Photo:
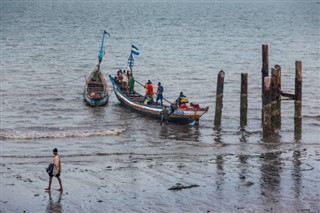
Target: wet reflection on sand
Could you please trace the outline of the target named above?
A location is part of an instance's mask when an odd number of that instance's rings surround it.
[[[46,212],[49,213],[62,213],[63,211],[62,205],[61,203],[62,197],[62,193],[59,192],[59,195],[56,201],[54,201],[53,197],[52,199],[52,195],[51,192],[48,192],[49,197],[48,204],[46,208]]]
[[[281,151],[274,151],[279,149],[281,136],[275,135],[272,139],[268,139],[263,142],[267,152],[260,155],[260,173],[261,171],[260,183],[261,197],[263,202],[265,206],[272,206],[277,203],[281,195],[280,190],[282,168],[281,157]]]

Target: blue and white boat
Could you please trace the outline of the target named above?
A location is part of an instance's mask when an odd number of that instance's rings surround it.
[[[116,80],[115,78],[110,75],[108,75],[113,85],[113,89],[117,98],[123,106],[132,111],[132,112],[136,112],[149,117],[155,118],[161,120],[162,116],[163,108],[167,107],[168,110],[170,110],[170,114],[168,122],[174,122],[178,123],[187,124],[195,122],[198,123],[200,118],[208,111],[209,107],[201,108],[198,104],[194,103],[190,103],[190,106],[185,107],[179,106],[175,108],[170,105],[161,105],[154,103],[147,103],[145,96],[142,95],[136,92],[130,93],[122,89],[120,84]]]

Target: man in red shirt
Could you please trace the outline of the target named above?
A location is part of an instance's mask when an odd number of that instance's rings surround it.
[[[146,90],[146,99],[148,99],[148,104],[152,104],[154,102],[153,97],[154,91],[154,87],[151,81],[149,79],[146,85],[145,84]]]

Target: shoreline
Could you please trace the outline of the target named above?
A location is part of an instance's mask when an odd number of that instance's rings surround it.
[[[103,209],[115,212],[211,212],[284,212],[288,211],[299,212],[320,212],[320,193],[315,189],[319,188],[320,176],[318,165],[320,160],[319,145],[313,150],[301,147],[301,151],[294,150],[283,152],[277,152],[237,155],[228,153],[212,154],[212,156],[198,153],[193,154],[187,153],[183,155],[166,153],[153,155],[145,155],[130,153],[84,157],[62,156],[63,162],[63,169],[62,178],[64,189],[62,194],[55,190],[58,186],[58,181],[54,177],[51,194],[44,191],[48,183],[48,177],[45,171],[45,165],[42,158],[25,158],[23,162],[10,163],[8,159],[2,158],[2,162],[7,161],[1,165],[2,180],[1,195],[1,212],[42,212],[46,211],[85,212],[99,212]],[[169,190],[178,185],[188,187],[178,190]]]

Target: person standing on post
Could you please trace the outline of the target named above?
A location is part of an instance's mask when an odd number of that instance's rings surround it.
[[[58,150],[59,149],[55,148],[53,150],[53,164],[54,164],[52,172],[49,173],[49,183],[48,188],[45,188],[45,191],[50,191],[51,189],[52,181],[53,177],[56,177],[58,180],[60,188],[59,187],[58,191],[63,192],[62,181],[60,176],[61,174],[62,169],[61,164],[61,158],[59,154],[58,155]]]
[[[158,104],[159,99],[162,107],[163,104],[163,93],[164,89],[162,85],[161,86],[161,82],[158,82],[158,87],[157,91],[156,104]]]

